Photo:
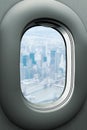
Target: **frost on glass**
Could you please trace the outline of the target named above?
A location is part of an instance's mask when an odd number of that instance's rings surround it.
[[[23,36],[21,41],[20,58],[20,69],[21,89],[24,96],[29,102],[36,104],[45,104],[52,103],[58,100],[59,98],[62,94],[64,90],[65,86],[66,68],[66,49],[65,44],[63,38],[59,32],[52,28],[48,27],[40,26],[35,26],[37,27],[33,27],[26,31]]]

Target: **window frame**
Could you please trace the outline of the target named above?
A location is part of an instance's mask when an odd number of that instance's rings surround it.
[[[24,96],[22,92],[22,95],[24,99],[24,103],[30,108],[36,111],[43,112],[49,112],[61,109],[63,107],[67,104],[70,99],[71,98],[74,91],[74,87],[75,71],[75,50],[74,41],[72,35],[66,26],[57,21],[56,21],[52,19],[42,18],[44,19],[37,19],[28,24],[24,29],[21,37],[21,40],[24,34],[29,28],[37,26],[41,26],[50,27],[54,29],[60,33],[64,41],[65,45],[66,49],[65,47],[66,53],[66,72],[65,85],[64,90],[62,94],[59,99],[55,102],[51,104],[50,102],[48,105],[40,105],[29,102]],[[21,83],[20,86],[21,88]]]

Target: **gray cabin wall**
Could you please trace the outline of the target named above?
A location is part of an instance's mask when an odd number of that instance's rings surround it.
[[[81,110],[71,121],[64,125],[54,130],[86,130],[87,128],[87,99],[85,103],[82,107]],[[77,13],[77,14],[81,19],[84,25],[85,25],[86,31],[87,29],[87,0],[56,0],[59,1],[67,5],[68,6]],[[0,107],[0,130],[24,130],[16,126],[8,120],[8,119],[5,115],[2,109]],[[22,0],[0,0],[0,23],[2,19],[7,11],[14,5],[18,2]]]

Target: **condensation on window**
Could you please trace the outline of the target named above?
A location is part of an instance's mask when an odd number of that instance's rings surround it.
[[[26,100],[34,104],[39,105],[47,104],[55,102],[60,98],[63,93],[65,88],[66,76],[66,46],[64,40],[62,36],[59,32],[54,29],[50,27],[38,26],[34,26],[36,27],[29,28],[24,34],[21,41],[20,56],[20,77],[21,91]]]

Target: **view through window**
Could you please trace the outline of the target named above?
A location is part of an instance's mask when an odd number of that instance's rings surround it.
[[[24,34],[21,41],[20,58],[20,76],[21,82],[20,80],[21,85],[21,89],[24,96],[28,101],[34,104],[40,104],[40,105],[52,103],[58,100],[62,94],[65,88],[66,74],[66,48],[64,40],[62,36],[59,32],[54,29],[50,27],[38,26],[34,26],[36,27],[29,28]]]

